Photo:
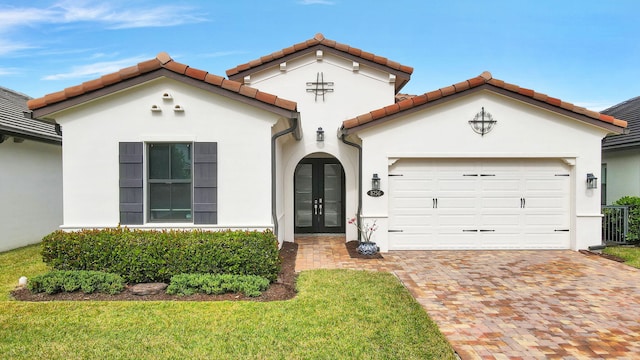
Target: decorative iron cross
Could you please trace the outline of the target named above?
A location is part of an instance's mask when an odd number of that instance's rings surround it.
[[[325,93],[332,92],[335,90],[327,87],[331,86],[335,86],[333,82],[324,82],[323,77],[323,73],[318,71],[316,82],[306,82],[306,86],[310,88],[307,88],[306,91],[315,93],[315,100],[317,103],[318,95],[321,95],[324,103],[325,100],[325,96],[324,98]]]
[[[474,131],[482,136],[487,133],[491,131],[494,126],[497,122],[497,121],[493,119],[492,115],[488,112],[485,111],[484,107],[482,107],[481,112],[479,112],[475,115],[474,119],[469,121],[470,125]]]

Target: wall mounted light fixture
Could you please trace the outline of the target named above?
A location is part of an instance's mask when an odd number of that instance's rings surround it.
[[[593,173],[588,173],[586,177],[587,189],[596,189],[597,187],[597,177],[595,177]]]
[[[377,173],[374,173],[371,180],[371,190],[367,191],[367,195],[371,196],[372,197],[380,197],[384,195],[384,193],[380,188],[381,184],[380,183],[381,180]]]
[[[374,173],[372,179],[372,189],[375,190],[380,190],[380,179],[377,173]]]
[[[324,140],[324,129],[323,131],[322,127],[318,127],[316,134],[316,140],[319,142],[323,142]]]

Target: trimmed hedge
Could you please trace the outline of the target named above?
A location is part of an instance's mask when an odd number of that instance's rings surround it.
[[[31,292],[36,293],[46,292],[48,294],[53,294],[61,292],[70,292],[81,291],[87,294],[97,292],[111,294],[117,294],[123,291],[125,287],[125,281],[120,275],[94,271],[69,271],[59,270],[36,276],[29,280],[27,287]]]
[[[261,295],[261,292],[268,288],[270,281],[262,277],[250,275],[210,274],[181,274],[172,277],[170,284],[166,291],[169,294],[186,295],[191,295],[195,293],[200,293],[217,295],[228,293],[236,293],[241,292],[247,296],[254,297]]]
[[[272,281],[276,280],[280,267],[277,239],[271,231],[260,232],[252,231],[229,231],[211,232],[199,230],[189,231],[162,231],[121,228],[98,229],[73,232],[56,231],[44,237],[42,244],[42,255],[45,263],[58,270],[93,270],[119,274],[129,283],[155,282],[166,282],[174,275],[189,273],[252,275],[260,276]]]
[[[614,205],[625,206],[629,206],[629,214],[628,225],[627,242],[634,243],[640,242],[640,197],[630,196],[624,196],[612,204]]]

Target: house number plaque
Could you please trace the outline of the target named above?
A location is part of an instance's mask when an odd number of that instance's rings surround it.
[[[384,195],[384,192],[382,190],[378,190],[372,189],[367,192],[367,195],[373,197],[380,197]]]

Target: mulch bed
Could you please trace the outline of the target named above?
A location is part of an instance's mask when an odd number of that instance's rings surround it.
[[[587,255],[598,256],[614,261],[619,262],[624,264],[625,260],[617,256],[613,255],[595,252],[588,250],[579,250],[580,253]]]
[[[364,255],[357,252],[358,241],[352,240],[353,241],[346,242],[346,247],[349,254],[350,258],[367,259],[383,259],[383,256],[379,253],[377,253],[373,255]]]
[[[85,294],[81,292],[65,293],[61,293],[50,295],[43,293],[32,294],[28,289],[15,289],[11,294],[16,300],[23,301],[260,301],[258,302],[287,300],[296,296],[295,284],[297,275],[295,272],[295,263],[298,247],[297,243],[285,242],[280,250],[281,266],[281,270],[276,281],[267,290],[257,297],[247,297],[242,294],[230,294],[216,295],[196,294],[189,296],[180,296],[163,293],[155,295],[149,295],[141,296],[133,294],[129,288],[117,295],[111,295],[98,293],[90,294]]]

